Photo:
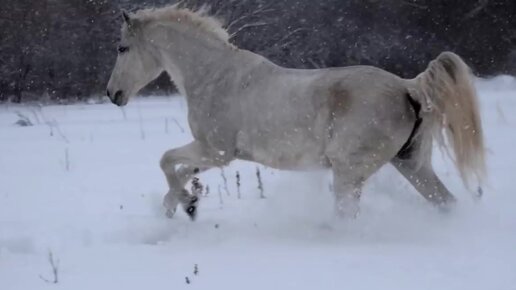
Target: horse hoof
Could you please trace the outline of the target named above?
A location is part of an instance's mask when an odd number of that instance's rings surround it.
[[[456,205],[456,203],[454,202],[447,202],[449,203],[444,203],[437,206],[439,213],[449,215],[447,214],[451,214],[455,211]]]
[[[356,212],[338,212],[337,214],[337,218],[341,220],[356,220],[359,218],[360,214],[360,212],[358,211]]]
[[[346,220],[357,220],[360,214],[360,208],[358,204],[350,201],[346,201],[348,202],[342,203],[342,202],[337,204],[336,211],[336,215],[339,219]]]
[[[165,216],[170,219],[172,219],[175,213],[175,210],[167,209],[165,213]]]
[[[188,216],[189,216],[192,221],[194,221],[196,219],[197,215],[197,209],[196,207],[192,205],[187,208],[186,207],[186,212]]]

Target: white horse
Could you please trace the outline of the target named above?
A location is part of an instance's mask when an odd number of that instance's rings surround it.
[[[444,52],[431,62],[426,70],[413,79],[404,79],[376,67],[362,66],[307,70],[283,68],[256,54],[236,47],[228,42],[228,33],[217,20],[201,13],[170,6],[166,8],[141,10],[131,15],[124,13],[117,61],[108,84],[107,93],[114,104],[123,107],[134,94],[164,71],[169,74],[188,104],[188,119],[194,141],[187,145],[167,151],[162,158],[160,164],[170,188],[163,201],[170,218],[180,202],[192,220],[196,216],[198,198],[184,189],[185,184],[196,174],[210,168],[224,166],[236,159],[253,161],[277,169],[300,170],[328,168],[333,174],[336,211],[338,215],[354,217],[358,213],[361,189],[365,181],[383,165],[390,162],[428,200],[438,206],[451,204],[455,199],[438,178],[431,166],[432,142],[434,138],[444,150],[452,149],[455,163],[465,184],[475,177],[480,181],[485,172],[483,136],[477,100],[469,69],[459,56],[450,52]]]

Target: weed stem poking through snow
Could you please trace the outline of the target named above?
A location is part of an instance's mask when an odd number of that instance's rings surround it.
[[[53,276],[53,279],[47,279],[41,275],[39,275],[40,279],[48,283],[55,284],[57,284],[59,281],[59,260],[57,260],[55,259],[51,250],[49,250],[48,257],[48,261],[51,267]]]
[[[218,186],[218,192],[219,200],[220,208],[224,207],[223,206],[223,199],[221,189],[220,183]]]
[[[225,173],[224,169],[222,167],[221,169],[221,176],[223,180],[223,185],[225,193],[226,191],[227,196],[230,196],[230,193],[228,189],[227,179]]]
[[[261,173],[259,167],[256,167],[256,174],[258,182],[258,188],[260,192],[260,198],[263,199],[265,198],[264,193],[263,182],[262,184]]]
[[[236,177],[237,193],[237,198],[240,199],[241,199],[241,195],[240,184],[241,186],[240,179],[240,175],[239,171],[236,171]]]

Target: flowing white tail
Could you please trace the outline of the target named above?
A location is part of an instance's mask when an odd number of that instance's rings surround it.
[[[467,187],[474,177],[481,184],[485,175],[485,152],[481,122],[476,91],[473,85],[472,76],[469,68],[459,56],[450,52],[443,52],[434,60],[430,62],[427,69],[409,82],[412,84],[409,89],[410,95],[422,105],[421,111],[422,123],[419,131],[422,148],[421,152],[430,152],[433,138],[448,154],[450,146],[453,150],[453,159],[464,183]],[[426,158],[423,155],[417,158]]]

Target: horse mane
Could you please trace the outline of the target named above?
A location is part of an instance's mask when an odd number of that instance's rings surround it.
[[[220,20],[208,14],[206,5],[196,10],[192,10],[187,8],[180,8],[178,4],[174,4],[160,8],[153,8],[143,9],[135,12],[132,16],[141,21],[146,23],[153,22],[157,22],[161,21],[166,22],[181,23],[189,25],[192,29],[201,30],[217,39],[229,44],[229,40],[230,36]]]

